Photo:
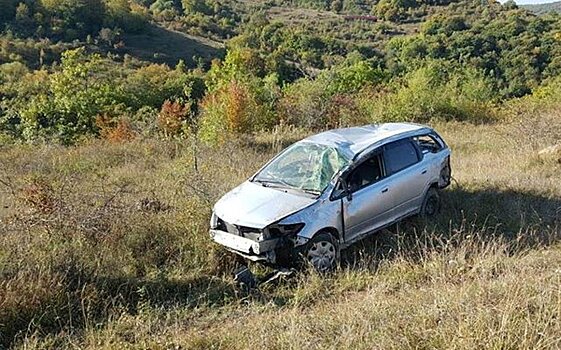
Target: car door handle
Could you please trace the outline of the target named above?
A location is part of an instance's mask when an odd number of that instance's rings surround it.
[[[422,170],[421,174],[426,174],[427,173],[427,169],[423,169],[425,170]]]
[[[381,192],[381,193],[385,193],[388,192],[389,189],[388,188],[384,188]]]

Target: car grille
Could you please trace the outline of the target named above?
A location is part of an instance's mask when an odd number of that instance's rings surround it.
[[[243,226],[239,226],[231,224],[219,218],[218,217],[217,229],[233,234],[243,237],[258,241],[262,234],[259,229]]]

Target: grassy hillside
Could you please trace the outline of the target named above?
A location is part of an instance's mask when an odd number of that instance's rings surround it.
[[[229,189],[241,182],[284,145],[307,134],[298,129],[282,129],[229,142],[215,149],[200,145],[195,152],[190,142],[143,139],[117,144],[96,140],[75,147],[7,145],[1,151],[0,262],[0,330],[2,344],[28,348],[63,347],[96,348],[248,348],[299,348],[304,347],[369,348],[452,348],[558,348],[561,328],[560,269],[561,179],[557,157],[538,157],[537,150],[555,143],[561,134],[561,107],[557,104],[525,112],[531,101],[510,108],[507,121],[478,125],[455,122],[436,122],[432,125],[443,134],[453,151],[454,184],[443,193],[443,214],[437,221],[425,223],[414,218],[351,247],[340,270],[327,278],[308,272],[248,294],[236,290],[229,276],[234,259],[210,241],[207,233],[211,204]]]
[[[557,1],[559,2],[554,2],[542,4],[528,5],[521,5],[521,7],[539,15],[548,14],[546,13],[552,12],[556,12],[561,13],[561,1]]]
[[[549,14],[537,16],[510,3],[436,0],[416,1],[293,0],[251,1],[206,0],[0,0],[0,348],[196,348],[398,348],[544,348],[560,348],[561,175],[559,154],[539,155],[538,151],[561,141],[561,17]],[[237,289],[230,279],[236,259],[209,240],[207,229],[213,203],[287,145],[307,135],[330,128],[392,121],[427,122],[443,134],[453,151],[454,184],[443,193],[443,214],[431,223],[414,218],[353,246],[345,255],[340,270],[322,277],[308,271],[248,293]],[[253,266],[261,276],[269,271],[263,267]]]
[[[141,34],[128,34],[124,35],[123,39],[127,44],[122,49],[121,54],[131,56],[143,61],[159,63],[165,63],[173,65],[182,60],[190,61],[195,57],[207,62],[222,55],[224,44],[204,37],[192,35],[155,25],[148,30]]]

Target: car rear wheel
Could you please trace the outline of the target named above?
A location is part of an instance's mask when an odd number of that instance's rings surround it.
[[[424,199],[420,214],[424,218],[431,218],[435,216],[440,212],[441,202],[439,193],[437,189],[432,186],[427,192]]]
[[[339,254],[338,253],[338,249],[336,241],[332,235],[326,232],[322,232],[313,237],[307,244],[304,256],[310,265],[319,272],[327,272],[333,270],[336,266]]]

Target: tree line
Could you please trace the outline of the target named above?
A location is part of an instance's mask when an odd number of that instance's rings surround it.
[[[115,141],[141,136],[181,137],[192,134],[208,142],[220,142],[232,135],[270,129],[280,124],[319,129],[364,123],[403,120],[425,122],[435,118],[479,122],[493,120],[505,102],[529,95],[554,96],[561,73],[561,15],[535,16],[511,3],[505,4],[464,1],[447,5],[424,20],[415,34],[391,36],[374,47],[351,40],[343,40],[270,19],[260,9],[244,17],[235,36],[226,42],[226,55],[209,63],[189,68],[182,60],[173,67],[100,54],[87,45],[61,49],[61,60],[41,67],[31,67],[21,60],[7,61],[0,66],[0,140],[54,140],[69,144],[86,137],[104,137]],[[213,1],[184,1],[181,7],[207,17],[222,11]],[[126,2],[130,13],[135,12],[132,3]],[[109,3],[103,2],[100,8],[110,9]],[[74,27],[88,28],[73,22]]]

